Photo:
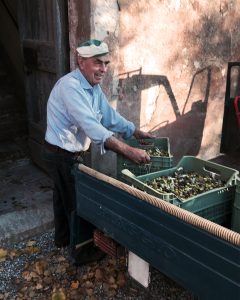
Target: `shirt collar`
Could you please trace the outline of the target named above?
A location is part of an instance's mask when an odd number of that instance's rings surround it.
[[[98,88],[98,84],[94,86],[91,86],[89,82],[86,79],[82,73],[79,69],[80,68],[78,68],[74,70],[74,77],[78,79],[79,81],[80,79],[81,84],[84,89],[90,89],[92,90]]]

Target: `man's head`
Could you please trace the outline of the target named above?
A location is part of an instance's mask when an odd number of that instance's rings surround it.
[[[98,40],[89,40],[80,44],[78,48],[76,49],[78,54],[78,60],[77,58],[79,68],[82,73],[88,81],[92,86],[101,82],[102,79],[107,70],[107,66],[109,62],[109,52],[107,44]]]

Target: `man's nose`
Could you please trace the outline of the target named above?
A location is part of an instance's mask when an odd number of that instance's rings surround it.
[[[101,63],[100,68],[102,72],[106,72],[107,70],[107,65],[105,63]]]

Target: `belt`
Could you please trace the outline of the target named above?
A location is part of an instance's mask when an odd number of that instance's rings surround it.
[[[69,151],[55,145],[51,144],[46,141],[44,141],[44,144],[45,148],[52,152],[56,153],[60,153],[74,155],[83,155],[84,151],[74,152]]]

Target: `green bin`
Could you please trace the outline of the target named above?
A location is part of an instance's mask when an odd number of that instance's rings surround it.
[[[236,188],[235,197],[233,207],[232,220],[231,229],[239,233],[240,233],[240,177],[237,177],[237,181]]]
[[[135,175],[140,175],[154,172],[172,167],[173,157],[170,152],[170,147],[169,138],[163,137],[164,138],[146,139],[139,140],[135,139],[130,139],[125,141],[125,143],[132,147],[133,147],[145,150],[150,149],[154,147],[158,147],[159,149],[164,151],[168,153],[168,155],[159,157],[157,156],[150,156],[151,160],[149,164],[143,164],[139,165],[127,159],[123,156],[119,154],[117,158],[117,178],[121,180],[122,179],[121,172],[123,169],[127,169],[131,171]]]
[[[126,169],[122,171],[122,175],[125,181],[142,190],[161,199],[187,210],[214,222],[220,224],[229,223],[230,217],[232,213],[232,207],[235,194],[237,176],[239,172],[237,170],[191,156],[184,156],[177,165],[176,167],[160,171],[138,176],[136,176]],[[146,182],[151,181],[161,176],[172,176],[180,167],[186,172],[196,172],[202,175],[208,175],[211,173],[226,183],[223,188],[216,188],[187,199],[181,199],[172,193],[160,193],[146,184]]]

